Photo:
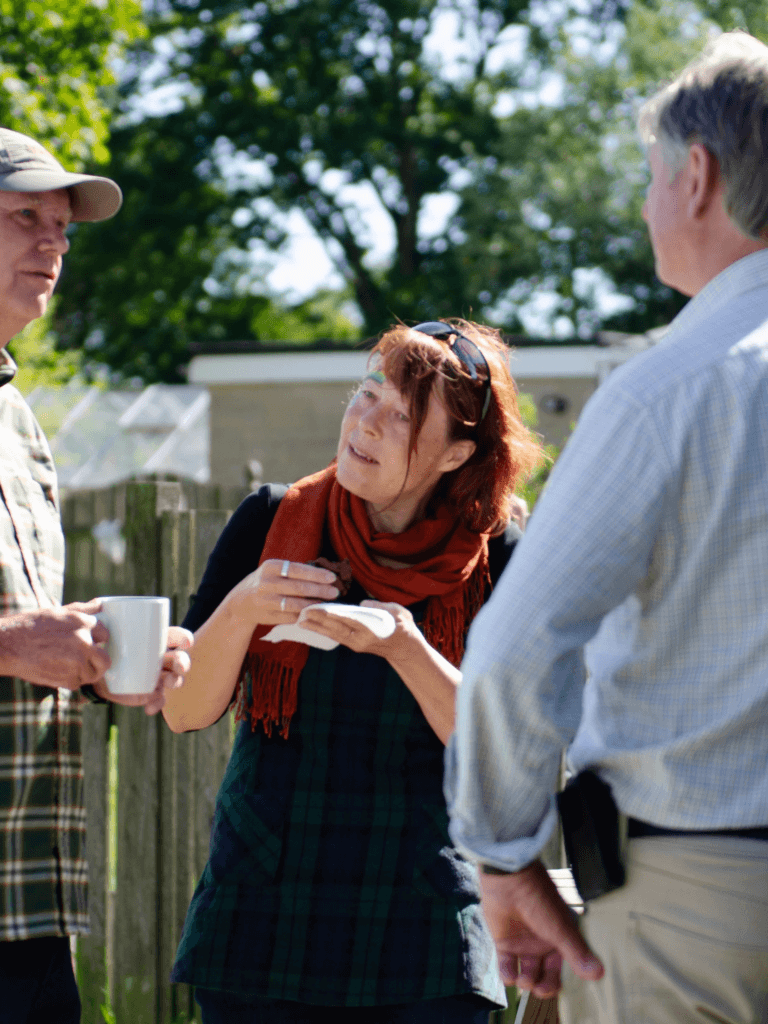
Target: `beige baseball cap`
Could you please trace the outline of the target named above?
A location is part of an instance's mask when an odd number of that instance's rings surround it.
[[[63,188],[70,189],[72,220],[76,222],[94,222],[108,219],[118,211],[122,203],[122,192],[116,183],[108,178],[67,172],[45,148],[32,138],[12,130],[0,127],[0,191],[27,192],[40,192]]]

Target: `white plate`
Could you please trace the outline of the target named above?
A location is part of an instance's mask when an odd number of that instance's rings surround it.
[[[391,613],[383,609],[356,606],[329,602],[312,606],[324,610],[331,614],[362,623],[381,639],[389,637],[395,631],[395,621]],[[296,624],[281,624],[274,627],[263,639],[275,643],[285,640],[306,644],[324,650],[330,650],[338,646],[338,642],[302,626],[300,617]]]

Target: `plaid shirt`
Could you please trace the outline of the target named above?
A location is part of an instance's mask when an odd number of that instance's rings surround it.
[[[312,649],[299,681],[299,705],[287,739],[241,724],[219,795],[212,829],[210,855],[188,913],[171,979],[210,989],[330,1006],[371,1006],[423,1001],[472,992],[502,1006],[505,1001],[491,936],[481,914],[476,871],[450,844],[442,787],[443,747],[430,728],[413,695],[384,659],[341,646],[327,653]],[[257,565],[262,543],[264,489],[244,501],[228,524],[211,559],[186,625],[197,629],[232,586]],[[353,603],[367,596],[356,582],[344,600]],[[510,544],[499,538],[507,558],[517,531],[510,531]]]
[[[14,940],[47,935],[61,936],[87,931],[87,871],[85,859],[85,817],[81,747],[81,697],[66,690],[55,690],[8,677],[0,677],[0,940]],[[7,353],[0,351],[0,616],[59,605],[62,594],[64,543],[59,514],[55,469],[45,437],[19,392],[10,383],[16,368]]]

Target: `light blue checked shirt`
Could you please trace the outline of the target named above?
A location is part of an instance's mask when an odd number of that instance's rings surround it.
[[[659,345],[617,370],[589,401],[507,570],[471,629],[458,699],[457,730],[446,753],[446,788],[454,844],[468,855],[507,870],[517,870],[537,857],[556,825],[554,797],[562,748],[568,745],[571,769],[597,766],[624,813],[669,828],[711,829],[768,825],[768,252],[762,251],[734,263],[714,279],[680,313]]]

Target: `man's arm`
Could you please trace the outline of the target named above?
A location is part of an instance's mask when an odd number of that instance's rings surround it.
[[[107,653],[98,645],[108,639],[108,630],[95,618],[101,604],[97,599],[86,603],[74,603],[58,608],[40,609],[3,616],[0,620],[0,675],[18,677],[36,685],[74,690],[85,684],[92,685],[102,678],[110,663]]]
[[[570,743],[580,723],[585,675],[581,648],[595,635],[604,616],[624,601],[646,575],[663,507],[668,472],[654,424],[639,403],[615,390],[593,397],[558,464],[508,568],[470,631],[457,705],[457,728],[447,752],[446,792],[451,816],[451,836],[459,849],[478,861],[515,874],[499,881],[482,878],[495,891],[494,928],[502,959],[507,941],[522,944],[515,955],[532,956],[534,974],[542,969],[541,956],[561,954],[580,974],[584,949],[568,910],[551,887],[537,858],[556,826],[555,794],[562,750]],[[559,920],[564,929],[557,941],[547,931],[547,920]]]
[[[171,627],[169,631],[168,648],[163,658],[156,689],[151,694],[115,696],[109,692],[103,677],[110,664],[109,655],[98,645],[108,640],[108,629],[95,617],[101,606],[98,598],[86,603],[74,603],[58,608],[37,610],[0,617],[0,675],[17,677],[39,686],[76,690],[85,685],[92,686],[99,697],[117,703],[133,706],[144,706],[147,714],[156,714],[165,704],[165,692],[181,685],[191,664],[185,650],[192,646],[192,634],[186,629]]]

